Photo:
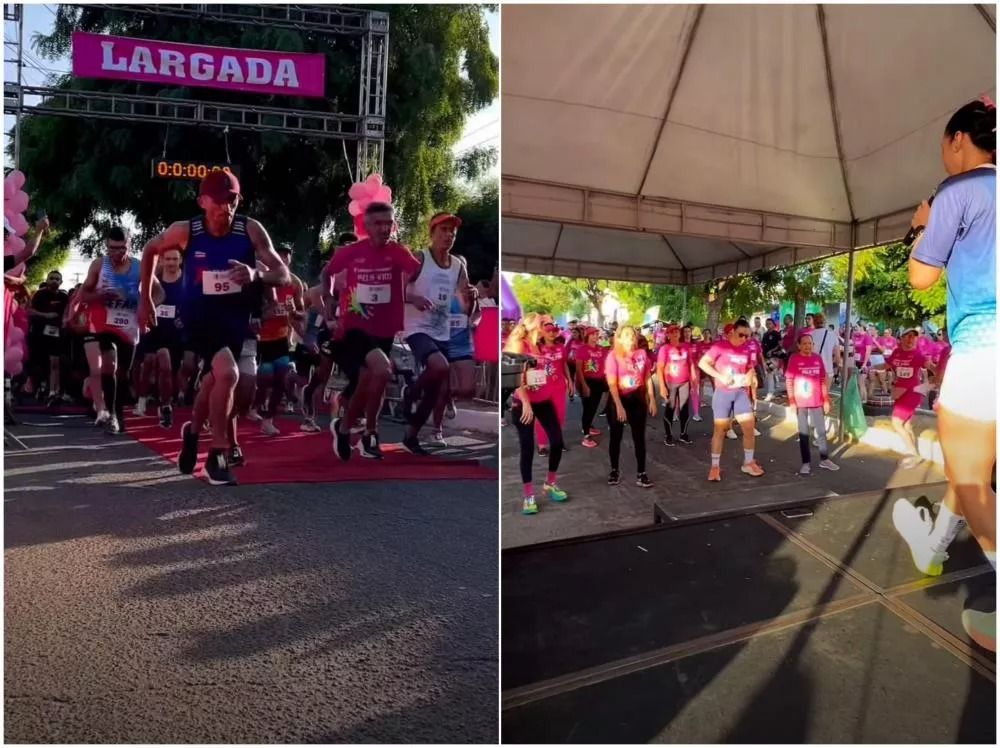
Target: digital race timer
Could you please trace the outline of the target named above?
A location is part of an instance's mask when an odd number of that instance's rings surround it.
[[[212,171],[228,171],[239,177],[239,167],[227,164],[165,159],[154,159],[151,163],[151,178],[158,179],[201,180]]]

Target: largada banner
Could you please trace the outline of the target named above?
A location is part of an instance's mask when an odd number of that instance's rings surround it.
[[[72,34],[72,55],[73,75],[77,77],[138,81],[178,86],[191,86],[269,94],[309,97],[323,97],[325,93],[325,55],[215,47],[78,32]]]

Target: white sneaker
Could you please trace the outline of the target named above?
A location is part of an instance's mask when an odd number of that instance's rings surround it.
[[[269,419],[263,419],[261,430],[264,435],[269,436],[277,436],[281,433],[274,424],[272,419],[268,418]]]
[[[300,426],[300,430],[304,432],[317,433],[322,431],[322,428],[311,418],[305,418]]]
[[[769,393],[765,395],[764,400],[765,402],[769,403],[773,401],[773,393]]]
[[[827,460],[823,460],[819,463],[819,467],[831,471],[839,471],[840,467],[829,459],[825,459]]]
[[[803,464],[799,470],[797,475],[803,476],[807,476],[811,475],[811,464]]]
[[[439,429],[434,432],[433,439],[432,441],[437,444],[443,446],[448,446],[443,434],[443,431]]]
[[[754,431],[754,435],[756,436],[760,436],[761,434],[761,433],[755,426]]]
[[[449,400],[448,404],[446,405],[445,414],[446,418],[450,419],[454,419],[458,413],[453,400]]]
[[[893,523],[903,540],[908,544],[914,564],[919,571],[928,576],[940,576],[943,572],[943,564],[948,558],[948,553],[935,553],[930,547],[930,535],[933,528],[933,521],[925,507],[917,507],[901,497],[893,506]]]
[[[105,410],[100,410],[97,414],[94,424],[96,426],[104,426],[108,424],[111,419],[111,415],[109,411]]]
[[[133,410],[134,415],[138,417],[144,417],[146,413],[148,398],[144,397],[139,397],[136,405]]]
[[[256,423],[262,422],[264,420],[256,408],[250,408],[246,416],[249,421]]]
[[[701,422],[704,420],[703,419],[700,415],[696,415],[692,417],[692,420],[696,422]]]
[[[726,438],[731,440],[735,440],[738,438],[734,430],[735,429],[730,428],[727,432],[726,434]]]

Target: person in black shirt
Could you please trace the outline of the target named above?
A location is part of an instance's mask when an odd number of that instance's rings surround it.
[[[56,270],[50,272],[44,285],[34,293],[28,313],[30,320],[30,347],[38,352],[41,362],[47,363],[49,390],[48,406],[53,407],[61,396],[61,374],[62,360],[65,353],[65,337],[63,331],[63,317],[69,301],[68,293],[60,288],[62,281],[61,273]]]
[[[777,329],[775,322],[769,318],[765,322],[766,330],[761,340],[762,352],[765,362],[765,387],[766,391],[765,400],[770,402],[774,394],[777,371],[784,356],[784,350],[781,346],[781,334]]]

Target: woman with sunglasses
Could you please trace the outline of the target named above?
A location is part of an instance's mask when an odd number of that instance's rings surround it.
[[[611,469],[608,479],[608,485],[618,485],[620,481],[619,463],[621,444],[626,422],[630,425],[637,466],[636,486],[647,488],[652,485],[645,471],[646,451],[645,437],[647,412],[650,417],[656,416],[656,404],[652,379],[653,364],[648,352],[638,348],[639,335],[635,327],[625,325],[617,330],[612,348],[608,354],[605,365],[606,379],[613,407],[609,407],[610,455]]]
[[[990,482],[996,459],[996,168],[996,107],[985,97],[961,107],[947,123],[941,141],[941,158],[949,177],[938,188],[932,205],[926,200],[913,215],[913,228],[926,227],[912,249],[908,267],[910,284],[917,290],[931,287],[947,269],[947,331],[952,347],[937,403],[938,426],[949,488],[936,519],[902,499],[894,506],[893,523],[909,545],[915,565],[926,575],[940,575],[948,546],[965,520],[994,570],[996,559],[996,496]],[[995,603],[966,608],[961,616],[964,629],[974,641],[990,651],[995,651]]]
[[[746,320],[741,319],[728,328],[728,339],[720,339],[701,357],[699,368],[714,380],[712,406],[714,423],[711,450],[711,466],[708,481],[721,481],[721,455],[724,442],[733,418],[740,424],[743,434],[744,458],[741,472],[758,478],[765,473],[754,458],[755,440],[754,416],[750,393],[754,380],[752,351],[747,342],[750,336],[750,327]]]
[[[536,421],[545,432],[551,449],[548,455],[548,472],[542,489],[552,501],[561,502],[568,498],[568,494],[556,485],[557,473],[563,451],[563,437],[557,414],[555,401],[558,391],[555,385],[555,367],[552,361],[542,352],[540,342],[539,316],[534,314],[526,316],[519,325],[525,329],[525,335],[516,337],[512,334],[505,349],[506,353],[528,357],[521,375],[521,384],[515,392],[511,413],[513,423],[518,433],[520,448],[520,468],[523,486],[523,498],[522,513],[526,515],[537,514],[538,508],[534,495],[532,469]]]
[[[582,431],[584,438],[582,444],[585,448],[593,448],[599,445],[593,437],[601,434],[600,430],[593,427],[593,422],[604,394],[609,392],[605,376],[605,365],[608,354],[607,349],[599,344],[600,331],[596,328],[586,328],[584,335],[584,346],[577,350],[577,387],[583,400]]]
[[[568,397],[575,392],[568,370],[565,341],[559,342],[560,333],[558,327],[550,318],[546,318],[542,326],[538,352],[549,362],[552,372],[552,396],[561,432],[565,422]],[[535,428],[539,455],[543,456],[547,455],[551,446],[548,434],[540,422],[536,422]]]

